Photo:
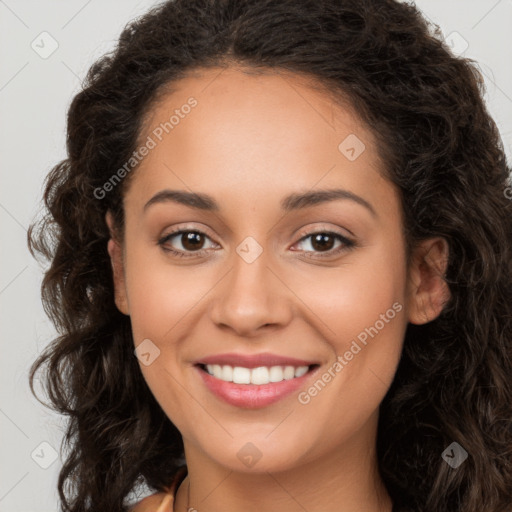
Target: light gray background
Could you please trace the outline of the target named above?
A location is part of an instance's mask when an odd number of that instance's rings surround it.
[[[0,407],[0,512],[47,512],[59,510],[56,487],[61,462],[58,458],[45,470],[39,465],[51,462],[52,448],[59,452],[64,423],[59,417],[39,404],[30,393],[27,376],[29,366],[55,334],[42,309],[39,293],[42,271],[26,249],[26,230],[39,210],[43,179],[52,166],[65,157],[65,115],[72,98],[80,89],[81,80],[92,63],[113,46],[124,24],[157,3],[150,0],[66,0],[0,0],[0,170],[1,174],[0,203],[1,242],[0,247],[0,333],[2,345]],[[488,106],[500,129],[509,159],[512,153],[512,0],[418,0],[417,4],[430,19],[441,27],[446,38],[455,31],[456,49],[467,40],[468,46],[463,55],[477,60],[486,80]],[[46,30],[57,42],[59,48],[45,60],[30,47],[33,41],[42,46],[40,34]],[[46,38],[44,48],[49,49],[50,40]]]

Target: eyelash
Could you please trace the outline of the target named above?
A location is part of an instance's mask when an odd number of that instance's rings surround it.
[[[356,247],[356,243],[337,232],[325,230],[323,231],[318,231],[302,233],[297,243],[302,242],[318,234],[333,236],[343,244],[336,249],[331,249],[327,251],[320,252],[314,251],[303,251],[307,254],[313,252],[317,256],[305,256],[306,258],[315,259],[331,257],[335,256],[345,251],[348,251]],[[189,253],[164,246],[172,237],[186,233],[194,233],[203,235],[208,238],[211,238],[205,233],[196,229],[181,229],[172,232],[159,239],[157,243],[164,251],[177,257],[184,258],[201,257],[206,255],[210,249],[204,249],[196,251],[193,251]]]

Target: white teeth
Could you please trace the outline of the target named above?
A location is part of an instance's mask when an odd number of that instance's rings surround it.
[[[262,385],[260,384],[265,384],[269,383],[269,371],[267,367],[256,367],[258,368],[253,368],[251,372],[251,384]]]
[[[309,368],[308,366],[303,366],[295,369],[295,377],[300,377],[306,374]]]
[[[295,368],[292,366],[286,366],[284,370],[284,379],[288,380],[294,378],[295,374]]]
[[[283,380],[284,379],[283,374],[283,368],[280,366],[274,366],[270,368],[269,374],[269,378],[270,382],[279,382]]]
[[[227,365],[222,366],[217,364],[211,365],[205,365],[208,373],[218,379],[239,384],[251,384],[260,385],[288,380],[305,375],[309,371],[309,366],[292,367],[294,366],[279,366],[250,368],[240,367],[234,367]]]
[[[233,379],[233,367],[226,365],[224,365],[221,379],[226,381],[231,382]]]
[[[251,381],[251,371],[249,368],[239,367],[234,367],[233,370],[233,382],[237,384],[249,384]]]

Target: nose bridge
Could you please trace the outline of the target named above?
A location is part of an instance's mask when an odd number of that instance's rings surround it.
[[[212,313],[212,320],[219,325],[229,326],[239,334],[249,335],[252,331],[256,331],[261,326],[286,323],[290,317],[290,307],[286,295],[286,289],[271,269],[272,259],[269,249],[265,249],[252,237],[247,237],[236,248],[236,252],[232,256],[232,266],[226,278],[218,289]]]

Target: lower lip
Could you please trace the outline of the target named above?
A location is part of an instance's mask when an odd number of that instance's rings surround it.
[[[204,382],[211,392],[231,405],[242,408],[251,409],[255,409],[265,407],[278,401],[298,390],[312,374],[316,373],[318,366],[310,370],[303,376],[278,382],[261,385],[247,384],[238,384],[221,380],[214,377],[197,365],[196,368]]]

